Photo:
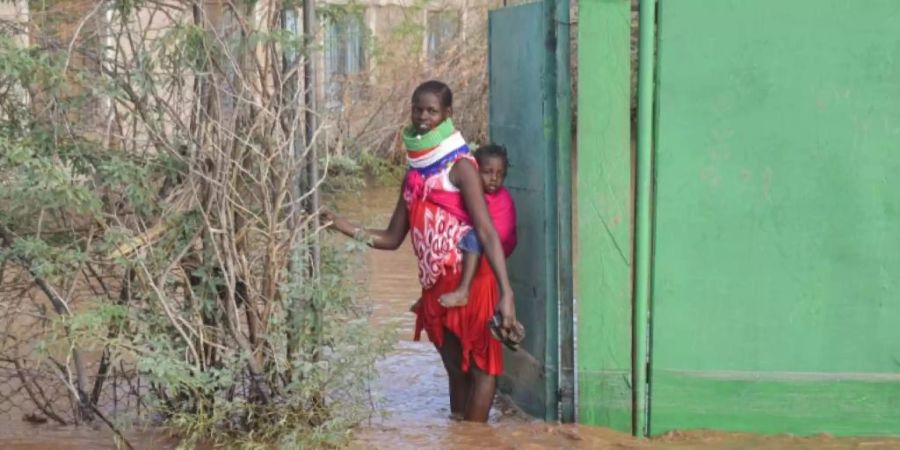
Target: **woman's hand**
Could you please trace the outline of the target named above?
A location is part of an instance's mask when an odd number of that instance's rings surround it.
[[[512,291],[507,293],[503,293],[498,305],[498,309],[503,319],[502,328],[508,333],[514,329],[516,322],[515,304]]]
[[[335,218],[337,217],[335,213],[327,207],[322,207],[320,213],[320,217],[321,221],[327,228],[332,229],[335,227]]]
[[[327,207],[323,207],[320,212],[320,216],[323,223],[327,224],[328,229],[338,231],[352,236],[355,228],[349,221],[338,215]]]

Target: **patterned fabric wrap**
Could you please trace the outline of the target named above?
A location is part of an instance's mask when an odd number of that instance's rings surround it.
[[[503,371],[503,354],[500,342],[492,338],[487,325],[499,300],[497,280],[483,255],[470,288],[468,304],[462,307],[446,308],[439,303],[440,296],[456,289],[460,284],[462,254],[458,247],[458,242],[472,227],[435,201],[437,194],[453,197],[461,204],[459,191],[447,191],[442,183],[452,168],[452,163],[445,168],[427,177],[414,169],[409,170],[404,185],[404,197],[407,207],[413,251],[418,259],[419,277],[422,288],[421,302],[416,314],[415,339],[419,340],[423,330],[437,347],[443,346],[446,331],[457,337],[461,347],[460,369],[467,373],[472,365],[491,375],[500,375]],[[452,160],[469,159],[477,168],[477,163],[471,155],[465,154]]]
[[[485,201],[495,229],[501,241],[505,256],[509,257],[517,245],[517,219],[515,205],[512,197],[506,187],[502,187],[494,193],[485,193]],[[462,196],[457,193],[436,189],[427,191],[428,200],[440,207],[464,223],[471,225],[472,223],[464,204]]]
[[[460,199],[460,193],[444,191],[441,185],[442,172],[426,177],[422,176],[417,170],[412,169],[407,172],[403,193],[409,214],[411,227],[410,232],[414,252],[418,259],[419,281],[424,289],[430,289],[437,279],[449,272],[457,272],[463,259],[458,244],[463,235],[472,229],[470,225],[436,203],[430,200],[431,195],[445,192]],[[461,159],[469,159],[477,168],[477,163],[471,155],[466,154],[455,158],[444,170],[449,171],[454,163]]]

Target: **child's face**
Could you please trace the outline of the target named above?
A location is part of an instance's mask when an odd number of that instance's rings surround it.
[[[483,159],[479,166],[479,170],[483,183],[485,192],[490,193],[495,193],[503,184],[506,175],[502,159],[498,157],[491,156]]]
[[[442,105],[439,97],[433,93],[425,92],[413,98],[411,112],[411,123],[418,133],[426,133],[432,130],[449,117],[452,111],[450,107],[445,107]]]

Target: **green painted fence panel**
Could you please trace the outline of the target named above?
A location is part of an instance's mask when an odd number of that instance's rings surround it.
[[[517,204],[519,245],[509,261],[510,276],[516,296],[517,315],[528,331],[523,347],[517,352],[505,351],[505,373],[501,380],[501,389],[511,394],[518,405],[531,414],[549,419],[557,419],[558,349],[556,177],[554,129],[555,119],[546,115],[548,101],[555,101],[553,91],[548,82],[550,56],[545,46],[545,4],[541,2],[505,8],[489,12],[489,124],[491,140],[508,148],[511,165],[506,183]]]
[[[662,0],[659,4],[655,230],[650,391],[650,425],[652,434],[678,428],[711,428],[765,432],[856,434],[900,434],[900,178],[900,4],[895,0]]]
[[[580,0],[578,6],[578,130],[576,162],[576,248],[575,269],[577,333],[578,420],[583,423],[605,426],[628,432],[632,430],[632,392],[631,388],[633,220],[632,159],[630,140],[630,72],[631,0],[600,1]]]

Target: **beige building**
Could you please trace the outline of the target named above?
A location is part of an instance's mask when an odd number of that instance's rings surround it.
[[[319,3],[322,16],[320,35],[322,44],[320,78],[323,82],[320,93],[328,110],[339,109],[346,100],[346,80],[362,77],[370,84],[395,83],[398,70],[404,64],[424,66],[438,62],[449,53],[459,48],[469,39],[484,39],[488,9],[502,5],[502,0],[360,0],[352,3],[342,0],[326,0]]]
[[[320,93],[326,105],[336,106],[343,93],[343,80],[365,73],[370,82],[377,82],[377,67],[384,64],[404,64],[397,59],[406,59],[419,63],[439,60],[448,49],[474,35],[482,35],[486,27],[486,13],[489,8],[501,6],[503,0],[326,0],[316,3],[320,18],[319,43],[319,78],[323,84]],[[66,14],[72,17],[71,27],[88,14],[103,17],[102,0],[73,0],[65,2]],[[28,0],[0,3],[0,19],[26,22],[30,17]],[[257,5],[258,17],[264,17],[271,1],[261,0]],[[206,0],[211,12],[221,8],[222,0]],[[401,46],[402,58],[391,58],[391,47]]]

